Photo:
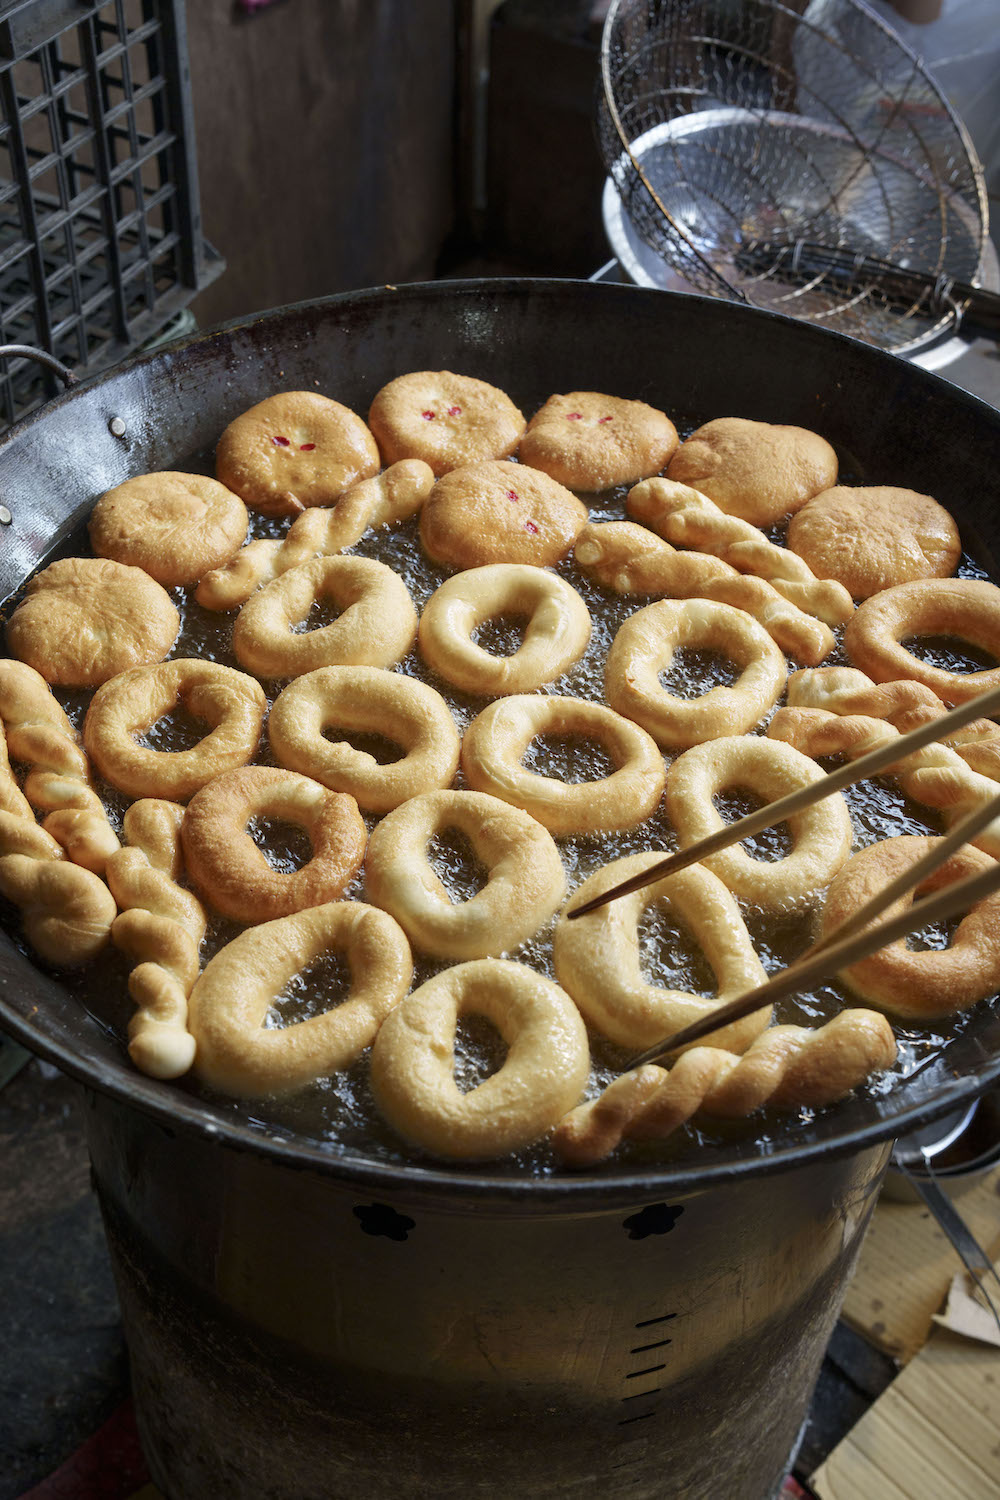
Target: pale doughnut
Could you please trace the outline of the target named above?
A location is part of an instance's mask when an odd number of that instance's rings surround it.
[[[412,962],[405,936],[390,916],[371,907],[352,901],[324,904],[248,929],[229,943],[210,961],[190,996],[190,1026],[197,1045],[195,1071],[206,1085],[234,1096],[257,1097],[287,1093],[350,1066],[373,1040],[381,1022],[406,993],[412,974]],[[350,966],[349,996],[318,1015],[282,1027],[263,1025],[269,1009],[296,975],[325,955],[343,952]]]
[[[963,917],[946,948],[921,951],[910,948],[903,937],[841,971],[840,978],[863,999],[917,1025],[927,1020],[956,1014],[1000,990],[1000,891],[977,902]],[[902,836],[885,839],[861,850],[851,858],[831,883],[822,917],[822,936],[831,934],[940,841],[928,836]],[[918,886],[879,915],[880,922],[905,910],[918,898],[993,866],[996,862],[982,850],[965,846]]]
[[[795,659],[814,667],[832,651],[835,637],[828,626],[786,599],[765,579],[743,574],[716,556],[678,550],[643,526],[627,521],[588,524],[579,535],[574,550],[575,563],[601,586],[622,594],[644,594],[662,597],[712,599],[744,610],[760,622],[779,646]]]
[[[461,763],[470,786],[526,810],[554,834],[608,832],[635,827],[655,810],[662,794],[665,773],[662,758],[652,737],[639,726],[601,704],[567,697],[520,695],[499,699],[480,713],[467,728],[462,744]],[[531,741],[538,735],[571,735],[598,741],[617,766],[609,777],[573,783],[527,771],[520,762]]]
[[[787,669],[784,656],[765,629],[747,613],[728,605],[701,599],[656,602],[637,611],[621,624],[605,662],[605,691],[610,707],[643,726],[662,747],[687,747],[719,736],[740,734],[755,726],[778,700],[786,683]],[[733,686],[715,686],[695,698],[683,698],[668,691],[660,684],[660,674],[669,671],[677,648],[713,648],[743,669]]]
[[[745,1117],[766,1105],[779,1109],[820,1108],[845,1096],[873,1073],[890,1067],[898,1053],[892,1029],[883,1016],[869,1010],[848,1009],[815,1030],[786,1024],[766,1029],[741,1057],[719,1047],[697,1046],[683,1053],[669,1071],[654,1065],[642,1066],[615,1079],[598,1098],[574,1109],[560,1122],[552,1140],[558,1154],[570,1165],[587,1166],[604,1159],[625,1139],[662,1140],[697,1113],[729,1119]]]
[[[844,646],[851,660],[878,683],[904,677],[926,684],[947,704],[961,704],[1000,684],[1000,665],[981,671],[951,672],[924,662],[903,646],[902,641],[922,636],[952,637],[985,650],[1000,661],[1000,588],[986,581],[950,578],[906,583],[883,591],[861,604],[845,631]]]
[[[532,816],[495,798],[476,792],[442,790],[414,797],[383,819],[372,832],[365,864],[366,891],[369,899],[395,916],[416,949],[438,957],[460,959],[495,957],[514,949],[541,930],[558,907],[565,889],[565,876],[559,853],[549,833]],[[482,889],[466,901],[454,901],[429,861],[428,849],[433,837],[452,827],[465,835],[487,875]]]
[[[259,676],[269,678],[295,677],[328,665],[391,666],[403,658],[416,638],[418,618],[405,584],[394,571],[377,561],[362,556],[323,556],[289,570],[256,592],[243,606],[233,627],[233,650],[242,664]],[[331,599],[341,612],[330,625],[296,632],[294,627],[308,618],[312,604]]]
[[[198,603],[211,610],[227,610],[245,602],[258,587],[313,557],[344,552],[360,540],[367,531],[396,525],[414,515],[429,493],[435,479],[428,465],[415,460],[398,462],[380,475],[361,481],[346,491],[331,507],[306,510],[293,521],[282,540],[260,538],[239,549],[223,567],[213,569],[202,577],[195,596]]]
[[[551,396],[530,421],[518,449],[521,461],[545,472],[570,489],[592,493],[623,484],[630,484],[659,472],[679,446],[676,427],[663,412],[640,401],[623,399],[594,392],[576,392]]]
[[[671,766],[667,776],[665,809],[678,834],[682,849],[723,828],[724,821],[713,804],[713,796],[727,788],[746,787],[768,802],[825,778],[817,763],[788,744],[755,736],[716,739],[686,751]],[[704,861],[737,896],[765,910],[791,911],[809,903],[849,858],[853,834],[849,815],[842,793],[834,793],[786,820],[795,844],[790,854],[773,862],[752,857],[738,844],[706,857]]]
[[[65,558],[51,564],[29,580],[22,600],[6,624],[9,653],[37,670],[50,684],[71,687],[94,687],[131,668],[159,662],[169,653],[181,624],[178,612],[165,589],[139,568],[102,558]]]
[[[836,452],[825,439],[806,429],[732,417],[714,419],[695,430],[679,447],[668,465],[667,478],[695,487],[727,512],[759,526],[768,526],[800,508],[812,496],[835,485],[839,471]]]
[[[180,658],[154,666],[139,668],[111,680],[94,694],[84,724],[84,745],[101,775],[115,787],[133,797],[161,797],[183,802],[213,777],[248,762],[256,753],[268,701],[258,682],[241,672],[202,659]],[[178,706],[212,728],[197,745],[185,751],[163,751],[139,744],[138,739]]]
[[[524,416],[501,390],[479,379],[445,371],[408,373],[389,382],[375,395],[367,418],[386,465],[407,457],[425,460],[439,477],[450,470],[485,460],[507,458],[515,449],[525,429]]]
[[[296,679],[283,690],[273,705],[268,723],[270,746],[280,764],[354,797],[363,810],[383,814],[416,795],[450,785],[459,761],[460,737],[447,702],[419,679],[382,669],[362,667],[325,667]],[[345,740],[327,737],[330,729],[378,734],[402,747],[401,759],[383,765]]]
[[[698,864],[611,902],[573,921],[562,915],[554,932],[553,955],[557,980],[575,1001],[589,1024],[616,1043],[637,1050],[649,1048],[722,1005],[764,983],[767,977],[754,949],[735,900],[720,879]],[[715,973],[718,989],[714,998],[648,983],[640,964],[639,922],[646,909],[655,903],[675,912],[681,925],[689,929]],[[593,874],[575,890],[570,910],[661,862],[662,855],[654,852],[616,859]],[[770,1006],[712,1033],[708,1044],[741,1053],[771,1019]]]
[[[201,475],[167,471],[136,476],[101,495],[87,523],[91,544],[96,555],[140,568],[166,587],[194,583],[210,570],[221,567],[241,547],[247,533],[248,517],[242,500],[217,481]]]
[[[294,516],[310,506],[328,506],[357,481],[376,475],[382,466],[376,442],[361,418],[343,404],[314,392],[293,391],[276,394],[254,405],[226,427],[216,449],[216,471],[218,480],[242,498],[249,509],[271,516]]]
[[[577,591],[557,575],[544,569],[518,564],[496,564],[455,574],[437,589],[423,608],[418,635],[420,649],[428,665],[444,679],[466,692],[491,696],[530,691],[558,678],[584,654],[591,634],[590,613]],[[475,630],[486,622],[507,615],[528,617],[522,645],[510,656],[497,656],[481,648],[471,639]]]
[[[587,509],[571,492],[546,475],[523,464],[486,462],[453,470],[435,484],[420,513],[420,538],[425,551],[433,561],[459,570],[497,563],[523,563],[539,566],[552,566],[568,553],[587,520]]]
[[[792,518],[787,531],[787,546],[806,561],[817,578],[838,580],[857,599],[864,599],[886,588],[925,578],[947,577],[953,573],[962,553],[958,528],[949,513],[931,497],[906,489],[890,487],[852,488],[838,485],[811,498]]]
[[[353,797],[328,790],[309,778],[276,767],[250,766],[221,774],[197,792],[188,805],[181,828],[184,857],[191,882],[205,901],[231,920],[247,923],[264,922],[337,899],[361,865],[368,836]],[[289,872],[273,866],[247,830],[249,821],[259,818],[274,818],[306,829],[312,848],[312,857],[299,868]]]
[[[423,984],[386,1017],[372,1050],[371,1080],[376,1104],[401,1137],[438,1156],[470,1160],[502,1157],[539,1139],[580,1099],[589,1072],[589,1056],[585,1025],[572,1001],[557,985],[522,964],[487,958],[451,967]],[[453,1047],[458,1017],[473,1013],[487,1017],[509,1045],[502,1068],[465,1094],[460,1091],[454,1078]]]

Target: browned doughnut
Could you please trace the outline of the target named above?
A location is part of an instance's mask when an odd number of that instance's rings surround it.
[[[502,459],[513,453],[525,428],[523,415],[502,391],[482,380],[445,371],[412,372],[394,379],[378,392],[367,416],[386,465],[407,457],[425,460],[439,477],[453,469],[491,459]]]
[[[727,417],[708,422],[691,434],[676,451],[667,468],[668,478],[692,486],[711,498],[722,510],[759,526],[767,526],[800,508],[809,498],[837,483],[838,463],[834,448],[820,436],[803,428]]]
[[[555,564],[570,551],[589,516],[586,508],[571,492],[545,474],[518,463],[486,462],[452,471],[436,483],[420,514],[420,534],[423,547],[433,561],[461,570],[497,563],[522,563],[541,567]]]
[[[93,550],[98,555],[140,568],[166,587],[194,583],[210,570],[220,567],[232,557],[246,538],[248,518],[244,502],[220,483],[206,476],[175,472],[160,472],[136,476],[100,496],[87,525]]]
[[[675,426],[664,413],[640,401],[628,400],[593,392],[573,392],[567,395],[552,395],[530,421],[519,448],[520,459],[572,489],[591,493],[658,474],[679,445]]]
[[[858,600],[899,584],[927,578],[950,577],[961,557],[961,543],[957,526],[950,514],[931,497],[903,488],[835,486],[813,497],[792,517],[787,534],[787,546],[805,560],[817,578],[837,580]]]
[[[255,766],[228,772],[206,785],[190,802],[180,830],[189,877],[203,899],[230,919],[248,924],[268,921],[337,899],[360,866],[366,849],[366,830],[354,799],[342,793],[332,792],[306,777],[283,769]],[[289,873],[272,866],[246,829],[252,818],[276,818],[306,828],[313,848],[311,860]]]

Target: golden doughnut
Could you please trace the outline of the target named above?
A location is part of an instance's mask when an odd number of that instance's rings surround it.
[[[668,478],[698,488],[726,512],[759,526],[768,526],[800,508],[812,496],[835,485],[838,473],[837,453],[825,439],[807,429],[725,416],[709,422],[695,430],[678,448],[667,469]]]
[[[197,1045],[195,1072],[209,1086],[234,1096],[253,1097],[284,1094],[349,1067],[373,1040],[381,1022],[406,993],[412,974],[412,962],[405,936],[390,916],[357,901],[324,904],[246,930],[221,950],[206,967],[190,996],[190,1026]],[[350,993],[338,1004],[332,995],[329,1010],[292,1024],[270,1027],[263,1024],[268,1012],[297,974],[328,954],[344,953],[350,967]]]
[[[1000,891],[977,902],[962,919],[946,948],[923,951],[911,949],[903,937],[840,972],[840,977],[859,997],[915,1024],[957,1013],[1000,990]],[[940,841],[928,836],[902,836],[886,839],[862,849],[849,860],[831,884],[822,916],[822,935],[831,934]],[[995,865],[990,856],[976,848],[964,847],[917,887],[880,914],[880,922],[905,910],[916,899]]]
[[[279,768],[248,766],[219,775],[192,797],[180,828],[188,878],[205,901],[228,918],[246,924],[264,922],[337,899],[361,865],[368,835],[353,797],[330,791],[309,778]],[[275,818],[307,830],[313,853],[307,863],[289,872],[271,863],[246,829],[249,821],[259,818]]]
[[[628,512],[675,546],[698,549],[718,557],[738,571],[762,577],[795,606],[833,627],[852,618],[855,606],[849,592],[837,581],[817,579],[805,561],[793,552],[770,541],[758,527],[725,512],[704,493],[669,479],[654,478],[635,485],[626,498]]]
[[[437,1156],[469,1160],[502,1157],[539,1139],[580,1099],[590,1068],[585,1026],[573,1002],[550,980],[521,964],[484,958],[447,969],[416,989],[384,1020],[372,1052],[371,1081],[376,1103],[394,1130],[405,1139]],[[454,1078],[453,1046],[458,1018],[470,1013],[486,1016],[501,1034],[509,1049],[501,1069],[464,1094]]]
[[[93,788],[89,761],[80,743],[80,737],[42,676],[24,663],[0,659],[0,742],[3,746],[4,787],[0,802],[7,810],[34,819],[32,808],[45,814],[43,828],[58,841],[72,861],[102,875],[109,858],[119,847],[119,840],[110,825],[103,804]],[[8,754],[28,767],[22,794],[10,770]]]
[[[329,505],[354,484],[378,473],[382,465],[375,440],[362,420],[346,406],[315,392],[292,391],[270,396],[236,418],[223,432],[216,451],[217,480],[241,497],[249,509],[271,516],[295,516],[308,507]]]
[[[574,392],[567,395],[552,395],[532,418],[518,448],[521,462],[543,471],[570,489],[588,492],[600,491],[622,484],[630,484],[661,471],[678,446],[678,433],[669,418],[662,412],[642,402],[588,392]]]
[[[554,573],[528,565],[496,564],[455,574],[435,591],[424,607],[419,624],[419,645],[425,660],[436,673],[465,692],[492,696],[531,691],[558,678],[585,653],[590,637],[590,615],[578,592]],[[489,620],[508,615],[528,617],[523,642],[517,651],[508,656],[497,656],[479,647],[472,638],[475,630]]]
[[[92,871],[69,861],[60,845],[31,819],[0,809],[0,894],[19,908],[25,937],[38,956],[56,968],[75,967],[92,959],[106,947],[118,908],[105,882]]]
[[[961,542],[957,526],[948,512],[931,497],[901,487],[835,487],[815,495],[792,518],[787,531],[787,546],[805,560],[818,578],[838,580],[857,599],[864,599],[886,588],[921,579],[951,576],[961,557]]]
[[[187,1025],[188,998],[200,970],[199,948],[206,929],[205,911],[196,897],[179,883],[183,870],[179,832],[185,809],[179,804],[157,799],[143,799],[132,804],[125,813],[123,831],[127,844],[108,861],[107,883],[121,911],[110,929],[114,945],[136,962],[128,981],[129,993],[137,1009],[129,1024],[129,1054],[138,1069],[155,1078],[176,1078],[190,1070],[196,1047]]]
[[[748,788],[766,803],[823,779],[824,773],[814,761],[791,746],[763,737],[746,736],[713,740],[684,752],[672,765],[667,776],[666,811],[677,832],[683,849],[725,826],[713,802],[714,795],[730,787]],[[773,862],[752,857],[737,843],[703,860],[738,897],[765,910],[791,911],[810,902],[849,857],[853,834],[844,795],[837,792],[787,819],[794,845],[790,854]]]
[[[387,464],[406,458],[418,458],[428,463],[438,477],[456,468],[486,460],[507,458],[514,450],[525,429],[524,416],[501,390],[479,379],[445,371],[408,373],[391,381],[376,394],[368,414],[369,425]]]
[[[104,779],[133,798],[160,797],[183,802],[207,782],[224,771],[246,764],[256,753],[268,701],[259,683],[241,672],[202,659],[180,658],[151,667],[139,668],[109,681],[93,697],[84,724],[84,745]],[[159,751],[138,742],[159,720],[179,707],[212,728],[194,747],[183,751]]]
[[[140,568],[166,587],[194,583],[208,571],[222,566],[241,546],[246,536],[248,521],[246,508],[241,499],[215,480],[201,475],[165,471],[137,476],[104,493],[97,502],[87,525],[94,554]]]
[[[653,738],[637,725],[601,704],[567,697],[522,695],[500,699],[481,712],[469,725],[462,742],[461,763],[470,786],[526,810],[553,834],[609,832],[635,827],[655,810],[662,794],[665,774],[662,758]],[[571,736],[598,741],[617,767],[609,777],[573,783],[527,771],[520,762],[532,740],[539,735]]]
[[[66,558],[50,564],[27,583],[23,599],[7,622],[7,644],[11,655],[33,667],[50,684],[71,687],[96,687],[125,670],[162,661],[172,647],[180,625],[180,617],[167,592],[141,569],[103,558]]]
[[[330,665],[391,667],[405,656],[416,636],[418,619],[405,584],[391,568],[368,557],[338,556],[320,557],[291,569],[257,591],[242,608],[233,626],[233,649],[241,664],[262,678],[290,678]],[[342,613],[331,624],[297,632],[294,627],[308,619],[312,604],[330,599]]]
[[[609,706],[644,727],[662,747],[687,747],[713,738],[744,733],[757,724],[777,701],[784,688],[788,669],[782,652],[762,626],[744,611],[711,600],[659,601],[637,611],[620,626],[605,662],[605,691]],[[669,671],[677,648],[712,648],[743,668],[733,686],[715,686],[693,699],[670,693],[660,682],[660,674]]]
[[[428,465],[414,459],[396,463],[383,473],[357,483],[338,498],[331,508],[307,509],[294,520],[282,540],[258,539],[241,548],[225,565],[203,575],[195,596],[198,603],[211,610],[227,610],[245,602],[257,588],[313,557],[337,554],[355,545],[368,530],[396,525],[414,515],[432,488],[434,476]]]
[[[554,933],[553,954],[557,981],[575,1001],[588,1023],[616,1043],[637,1050],[648,1048],[722,1005],[764,983],[767,977],[754,949],[735,900],[722,882],[702,865],[697,865],[618,899],[578,919],[560,918]],[[639,923],[646,909],[655,903],[675,913],[680,924],[689,929],[715,973],[718,989],[713,998],[648,983],[640,963]],[[663,856],[655,852],[619,858],[604,866],[575,890],[571,907],[586,902],[658,863]],[[711,1034],[710,1045],[740,1052],[771,1022],[771,1007],[766,1007]]]
[[[926,663],[904,647],[902,641],[923,636],[952,637],[982,649],[1000,660],[1000,588],[986,581],[949,578],[902,584],[879,593],[860,605],[845,631],[844,645],[851,660],[878,683],[904,677],[926,684],[948,704],[960,704],[1000,684],[1000,665],[981,671],[951,672]]]
[[[441,958],[470,959],[497,956],[516,948],[541,930],[560,904],[565,888],[565,876],[559,853],[549,833],[530,815],[493,797],[476,792],[442,790],[416,796],[385,817],[373,830],[365,863],[366,892],[370,900],[393,915],[418,950]],[[435,836],[452,827],[465,836],[486,873],[485,885],[469,900],[454,901],[430,862],[427,849]]]
[[[783,1024],[764,1031],[741,1057],[719,1047],[697,1046],[683,1053],[670,1070],[646,1064],[614,1080],[597,1099],[575,1108],[559,1123],[552,1140],[558,1154],[571,1166],[588,1166],[604,1159],[625,1139],[663,1139],[697,1113],[724,1118],[743,1118],[765,1105],[779,1109],[820,1108],[845,1096],[873,1073],[890,1067],[898,1053],[892,1030],[883,1016],[869,1010],[848,1009],[816,1030]]]
[[[574,495],[547,475],[523,465],[505,462],[486,462],[453,470],[436,483],[420,513],[420,539],[425,552],[435,562],[459,570],[499,563],[518,563],[550,567],[568,554],[587,519],[587,509]]]
[[[777,645],[795,659],[815,667],[834,647],[834,635],[826,624],[792,604],[764,579],[742,574],[716,556],[677,550],[645,527],[631,522],[590,523],[579,534],[573,556],[580,569],[602,586],[621,594],[643,594],[671,598],[697,598],[715,600],[745,611],[760,622]]]
[[[459,762],[460,737],[447,704],[439,694],[416,678],[373,667],[326,667],[296,679],[283,690],[273,705],[267,726],[271,747],[280,765],[309,776],[333,790],[349,793],[366,812],[386,813],[408,799],[451,784]],[[402,747],[401,759],[382,765],[373,756],[326,735],[332,729],[377,734]]]

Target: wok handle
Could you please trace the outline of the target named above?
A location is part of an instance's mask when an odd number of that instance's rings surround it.
[[[13,358],[17,357],[34,359],[53,371],[60,380],[68,387],[76,383],[77,378],[71,370],[47,352],[29,345],[17,344],[0,345],[0,358]]]

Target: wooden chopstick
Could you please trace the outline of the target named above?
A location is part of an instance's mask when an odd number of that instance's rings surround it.
[[[567,919],[574,920],[615,900],[680,871],[701,860],[788,818],[841,789],[876,774],[910,754],[955,732],[976,718],[1000,711],[1000,687],[995,687],[858,759],[833,769],[822,780],[793,792],[726,826],[687,848],[671,854],[655,865],[566,913]]]
[[[968,877],[924,898],[907,909],[873,928],[833,941],[820,952],[813,952],[746,994],[706,1015],[628,1062],[625,1070],[666,1058],[678,1049],[726,1025],[824,979],[930,922],[947,919],[1000,888],[1000,861],[990,868]]]

